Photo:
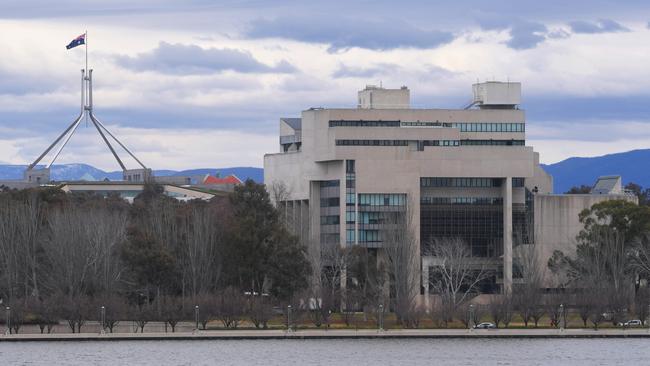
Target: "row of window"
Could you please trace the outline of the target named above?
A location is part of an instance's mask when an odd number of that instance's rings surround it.
[[[403,127],[452,127],[452,123],[441,122],[435,121],[437,122],[422,122],[419,121],[415,122],[402,122],[401,125]]]
[[[358,231],[359,237],[359,243],[376,242],[382,241],[380,239],[379,231],[377,230],[360,230]]]
[[[321,225],[336,225],[340,224],[340,219],[338,215],[332,215],[330,216],[321,216]]]
[[[362,224],[381,224],[384,220],[383,221],[383,216],[381,212],[365,212],[361,211],[363,212],[359,212],[359,223]]]
[[[502,179],[498,178],[456,178],[434,177],[430,178],[424,177],[419,180],[421,180],[421,187],[500,187]]]
[[[525,146],[525,140],[494,140],[461,140],[459,145],[470,146]]]
[[[455,128],[460,128],[460,132],[525,132],[525,123],[454,123],[451,125]]]
[[[420,187],[480,187],[484,188],[495,187],[501,187],[502,183],[502,178],[458,178],[436,177],[422,177]],[[512,187],[524,187],[525,178],[515,177],[512,180]]]
[[[457,205],[498,205],[503,204],[503,199],[500,197],[430,197],[426,196],[421,198],[421,204],[430,205],[450,204]]]
[[[338,146],[408,146],[411,141],[409,140],[357,140],[337,139],[335,143]],[[457,140],[428,140],[420,141],[412,140],[412,142],[416,142],[425,146],[459,146],[460,142]]]
[[[525,140],[454,140],[376,140],[361,140],[338,139],[334,142],[338,146],[408,146],[410,141],[418,144],[418,146],[501,146],[525,146]]]
[[[408,146],[408,140],[351,140],[343,139],[341,140],[337,139],[335,143],[338,146]]]
[[[406,194],[359,194],[359,206],[402,206],[406,205]]]
[[[331,120],[328,127],[440,127],[459,128],[463,132],[525,132],[525,123],[467,123],[463,122],[459,123],[443,122],[408,122],[392,121],[370,120]]]
[[[330,120],[329,123],[329,127],[400,127],[400,121],[392,121],[370,120]]]

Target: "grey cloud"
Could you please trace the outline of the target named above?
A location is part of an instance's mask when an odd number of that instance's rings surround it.
[[[477,20],[480,27],[484,30],[498,30],[496,31],[509,30],[510,39],[504,43],[510,48],[518,50],[530,49],[535,47],[540,43],[546,40],[548,31],[547,27],[541,23],[516,19],[511,19],[502,15],[488,14],[482,14]]]
[[[543,42],[546,38],[547,27],[541,23],[529,22],[519,22],[511,27],[510,32],[511,39],[506,43],[508,47],[519,50],[528,49],[536,47],[539,43]]]
[[[205,49],[195,45],[172,44],[165,42],[160,42],[158,47],[148,52],[139,54],[134,57],[120,55],[115,57],[117,64],[125,68],[140,71],[156,71],[171,74],[201,74],[214,73],[229,70],[244,73],[293,73],[296,69],[291,64],[284,60],[273,66],[266,65],[258,61],[247,51],[226,48],[222,49],[212,48]]]
[[[310,43],[321,43],[329,45],[329,53],[356,47],[374,50],[388,50],[400,48],[414,48],[423,49],[434,48],[452,41],[454,37],[450,32],[418,28],[408,23],[401,21],[371,21],[356,19],[340,18],[335,21],[327,17],[308,18],[302,17],[280,17],[272,19],[259,19],[251,23],[249,29],[242,34],[248,38],[281,38]]]
[[[368,78],[383,74],[393,74],[399,69],[399,65],[385,63],[381,63],[370,67],[365,68],[348,66],[344,64],[340,64],[339,68],[332,74],[332,77],[337,78]]]
[[[610,19],[601,19],[596,22],[580,21],[575,21],[568,23],[574,33],[592,34],[599,33],[605,33],[626,32],[630,31],[629,29],[619,23]]]

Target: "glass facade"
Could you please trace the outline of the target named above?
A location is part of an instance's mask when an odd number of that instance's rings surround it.
[[[375,193],[371,194],[358,194],[358,243],[369,248],[378,248],[382,246],[382,233],[386,230],[391,230],[391,226],[398,221],[398,215],[403,215],[406,211],[406,194],[388,194]]]
[[[320,181],[320,239],[321,245],[334,245],[340,243],[340,186],[340,180],[332,180],[328,181]]]
[[[420,232],[421,248],[423,253],[429,252],[429,245],[434,238],[460,238],[469,245],[473,256],[480,257],[495,257],[501,254],[503,239],[503,205],[501,201],[488,197],[468,201],[463,204],[450,203],[443,199],[431,199],[421,202],[420,221]]]
[[[352,245],[356,243],[356,191],[356,165],[355,160],[345,160],[346,168],[346,244]]]

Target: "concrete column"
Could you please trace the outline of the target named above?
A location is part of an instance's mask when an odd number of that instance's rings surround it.
[[[508,177],[503,180],[502,192],[503,202],[503,294],[509,294],[512,290],[512,259],[513,245],[512,238],[513,234],[512,225],[512,177]]]

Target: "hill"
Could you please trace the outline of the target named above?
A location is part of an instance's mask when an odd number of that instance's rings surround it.
[[[115,171],[107,172],[86,164],[64,164],[60,165],[52,165],[51,178],[58,181],[73,180],[103,180],[106,178],[110,180],[120,180],[122,176],[121,171]],[[263,182],[263,169],[252,167],[230,167],[226,168],[216,168],[196,169],[179,171],[171,170],[154,170],[154,175],[163,176],[187,176],[209,174],[214,175],[218,173],[222,176],[233,174],[243,180],[251,179],[257,182]],[[4,180],[21,179],[26,166],[24,165],[0,165],[0,180]]]
[[[573,186],[578,186],[582,184],[588,185],[592,185],[599,176],[608,175],[622,175],[624,185],[631,181],[644,187],[650,188],[650,149],[644,149],[587,158],[577,157],[572,157],[557,163],[543,166],[546,171],[554,177],[554,193],[564,193]]]

